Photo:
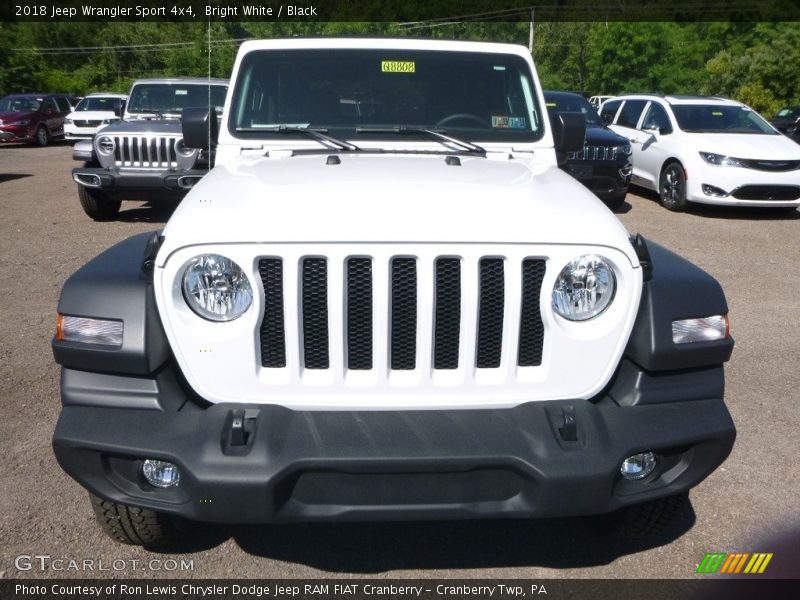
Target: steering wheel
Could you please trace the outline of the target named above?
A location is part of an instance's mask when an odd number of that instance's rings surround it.
[[[442,127],[451,121],[464,120],[472,121],[478,124],[482,127],[486,127],[486,120],[474,114],[468,113],[454,113],[441,119],[435,123],[435,127]]]

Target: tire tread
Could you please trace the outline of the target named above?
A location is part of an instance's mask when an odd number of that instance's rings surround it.
[[[184,520],[144,508],[115,503],[90,494],[90,498],[96,519],[101,527],[109,537],[120,543],[132,545],[155,546],[172,545],[183,539],[188,531],[188,523]]]

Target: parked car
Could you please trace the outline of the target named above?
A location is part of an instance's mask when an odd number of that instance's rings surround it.
[[[725,205],[795,208],[800,205],[800,147],[774,129],[763,117],[742,103],[717,97],[673,96],[639,94],[622,96],[604,103],[600,115],[613,130],[629,139],[632,145],[633,170],[631,182],[658,192],[661,204],[669,210],[680,211],[685,209],[688,202]]]
[[[68,141],[91,140],[98,131],[107,125],[118,122],[122,117],[127,99],[125,94],[105,93],[95,93],[82,98],[74,109],[65,119],[65,137]]]
[[[183,144],[180,119],[183,108],[210,106],[222,110],[229,81],[222,79],[182,78],[137,80],[132,86],[125,108],[122,121],[106,126],[92,140],[77,142],[73,151],[73,159],[83,162],[83,166],[73,169],[73,179],[78,185],[79,201],[85,213],[94,220],[112,219],[118,213],[122,200],[179,200],[208,170],[213,161],[213,150],[205,152],[188,148]]]
[[[589,103],[597,110],[599,110],[600,106],[606,101],[615,97],[611,95],[598,95],[589,97]]]
[[[40,146],[45,146],[53,139],[64,138],[64,119],[73,110],[72,97],[67,94],[51,94],[29,93],[27,94],[13,94],[0,98],[0,143],[34,143]]]
[[[53,351],[61,370],[62,409],[54,433],[53,448],[60,466],[88,490],[100,526],[117,542],[148,545],[175,543],[189,521],[242,522],[556,517],[608,513],[599,518],[636,534],[660,529],[687,508],[687,492],[720,466],[734,446],[735,428],[725,403],[723,365],[732,352],[725,297],[719,282],[681,257],[626,230],[590,191],[557,167],[555,154],[581,150],[585,135],[583,117],[563,112],[550,122],[529,48],[504,44],[410,39],[295,38],[246,41],[239,48],[219,132],[213,107],[185,108],[182,120],[184,145],[217,152],[215,167],[192,188],[161,231],[135,235],[104,251],[68,279],[60,296]]]
[[[582,113],[586,122],[585,144],[581,151],[568,153],[560,162],[559,166],[586,186],[607,204],[612,210],[618,208],[624,203],[631,174],[631,145],[628,140],[612,131],[602,123],[596,110],[581,94],[557,91],[545,91],[544,96],[548,111],[551,117],[560,113]]]
[[[785,107],[778,111],[770,122],[775,128],[794,140],[800,143],[800,105],[794,105]]]

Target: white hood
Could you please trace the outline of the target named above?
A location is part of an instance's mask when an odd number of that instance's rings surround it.
[[[179,206],[164,230],[165,240],[157,261],[161,267],[173,251],[194,244],[279,242],[304,243],[369,242],[508,243],[589,244],[617,248],[628,255],[633,265],[638,264],[624,227],[604,205],[576,181],[556,168],[537,165],[525,160],[460,156],[461,166],[446,165],[445,156],[350,154],[339,154],[340,164],[326,164],[328,154],[279,158],[257,157],[241,159],[231,167],[217,167],[197,184]]]
[[[688,133],[687,135],[698,151],[715,153],[736,158],[768,160],[800,160],[800,145],[783,135],[759,134],[701,133]]]
[[[68,114],[66,118],[74,120],[95,120],[118,119],[120,118],[112,111],[75,111],[69,114]]]

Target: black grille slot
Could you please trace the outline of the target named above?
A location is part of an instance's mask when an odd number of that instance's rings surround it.
[[[528,258],[522,262],[522,293],[518,364],[520,366],[541,366],[544,335],[544,328],[540,311],[540,298],[542,283],[545,273],[546,265],[544,260]]]
[[[413,370],[416,365],[417,292],[417,281],[416,260],[412,258],[396,258],[392,260],[391,311],[391,332],[390,365],[392,370]]]
[[[436,261],[435,316],[434,345],[434,369],[454,369],[458,368],[459,354],[461,303],[461,270],[460,259],[454,258],[440,258]]]
[[[372,354],[373,348],[372,325],[373,316],[372,299],[372,261],[368,258],[352,258],[347,261],[347,338],[348,368],[356,370],[367,370],[372,369]]]
[[[476,363],[478,368],[496,368],[500,366],[502,347],[502,340],[504,309],[504,264],[503,259],[495,258],[482,258],[480,262],[480,287],[479,310]]]
[[[306,369],[329,369],[329,354],[327,290],[327,261],[322,258],[305,258],[302,264],[302,314],[304,363]]]
[[[265,311],[260,330],[261,361],[262,367],[281,368],[286,367],[285,335],[284,320],[282,260],[275,258],[259,260],[259,272],[264,290],[264,301]]]

